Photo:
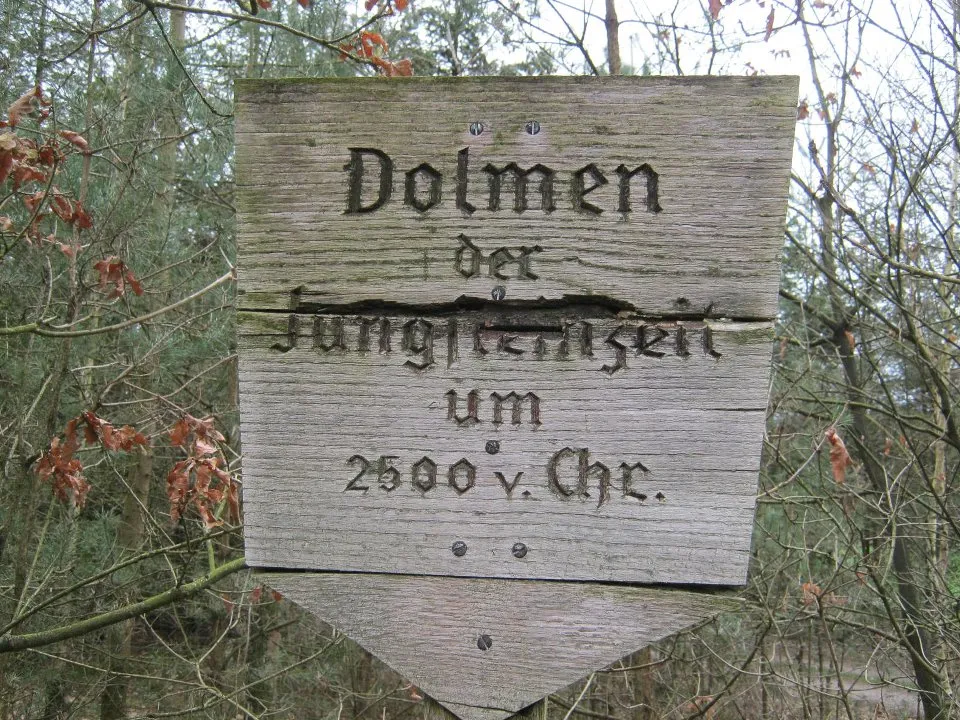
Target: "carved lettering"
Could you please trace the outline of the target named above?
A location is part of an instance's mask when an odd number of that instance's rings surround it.
[[[400,472],[392,465],[392,461],[400,458],[397,456],[380,456],[378,463],[378,474],[379,486],[388,492],[395,490],[400,484]]]
[[[530,265],[532,259],[532,255],[543,251],[542,246],[536,245],[532,247],[521,246],[519,249],[520,253],[517,258],[518,264],[518,270],[517,277],[523,279],[538,280],[539,276],[532,272]]]
[[[447,367],[450,368],[456,362],[459,357],[459,344],[458,323],[454,321],[447,324]]]
[[[619,196],[618,211],[625,214],[631,212],[631,181],[634,176],[641,175],[646,179],[646,198],[645,203],[647,212],[658,213],[662,211],[658,198],[658,188],[659,176],[649,164],[644,163],[632,170],[628,169],[626,165],[622,164],[615,169],[620,177],[619,186]]]
[[[519,279],[536,280],[540,278],[532,269],[532,256],[543,251],[541,246],[498,247],[487,256],[470,238],[461,233],[457,237],[459,245],[454,252],[454,267],[457,273],[466,278],[473,278],[481,274],[481,265],[486,264],[488,276],[497,279]],[[513,264],[516,268],[510,268]]]
[[[424,370],[434,363],[433,344],[433,324],[422,319],[417,319],[406,322],[403,327],[402,347],[405,351],[414,355],[416,359],[405,361],[405,366],[420,370]]]
[[[466,404],[467,413],[464,417],[459,414],[459,400],[457,392],[452,389],[445,394],[447,401],[447,418],[454,421],[457,425],[461,426],[473,424],[480,422],[478,415],[479,405],[479,392],[476,390],[472,390],[468,393]]]
[[[589,451],[585,449],[577,450],[566,447],[553,454],[547,465],[548,487],[562,498],[569,498],[573,496],[587,497],[587,479],[589,464]],[[561,478],[561,465],[566,458],[576,459],[576,483],[572,485],[566,484]]]
[[[508,280],[509,276],[501,272],[502,265],[516,261],[512,254],[507,248],[502,247],[493,251],[489,258],[489,273],[491,277]]]
[[[609,498],[610,476],[610,469],[604,464],[598,461],[587,466],[587,484],[591,476],[595,476],[598,482],[599,491],[598,496],[598,508]]]
[[[652,327],[645,325],[641,325],[637,327],[636,336],[636,342],[634,346],[638,356],[643,356],[659,358],[663,358],[666,353],[650,349],[667,337],[669,333],[665,330],[659,327]]]
[[[366,353],[371,351],[371,334],[376,333],[378,340],[378,352],[383,353],[389,353],[391,349],[390,337],[392,332],[390,320],[386,318],[368,317],[357,317],[355,321],[358,327],[357,346],[358,353]]]
[[[715,347],[714,329],[696,321],[648,323],[609,319],[590,321],[547,320],[525,325],[508,316],[495,319],[446,317],[439,315],[431,318],[320,314],[307,315],[301,307],[285,317],[285,326],[276,331],[276,341],[267,347],[274,352],[295,352],[303,347],[299,337],[306,322],[312,323],[310,334],[311,348],[322,355],[354,352],[364,355],[374,352],[388,356],[397,350],[403,351],[397,362],[416,371],[425,371],[442,362],[448,368],[479,361],[531,361],[556,360],[584,362],[610,376],[643,364],[634,358],[664,359],[670,357],[689,360],[697,356],[715,360],[724,357]],[[595,342],[594,331],[602,332]],[[395,334],[399,335],[399,348],[395,342]],[[299,302],[295,294],[292,304]]]
[[[593,357],[592,342],[592,324],[582,320],[579,324],[580,328],[580,351],[582,356]]]
[[[641,492],[635,491],[632,484],[633,480],[633,471],[638,470],[645,475],[650,471],[642,463],[638,462],[631,464],[624,462],[620,465],[622,473],[622,488],[624,497],[634,497],[642,503],[647,499],[647,495]]]
[[[534,392],[529,392],[522,396],[515,392],[511,392],[505,395],[493,392],[490,396],[493,401],[493,424],[503,424],[503,405],[509,402],[511,406],[511,423],[515,425],[522,425],[522,413],[524,400],[529,401],[530,413],[530,423],[537,426],[541,425],[540,414],[540,399]]]
[[[540,175],[540,189],[541,201],[540,208],[545,212],[552,212],[555,208],[553,196],[553,187],[555,171],[542,164],[536,164],[526,170],[521,169],[514,161],[500,168],[488,163],[482,170],[488,174],[489,193],[488,210],[498,210],[501,206],[501,196],[503,181],[508,174],[512,175],[514,186],[514,199],[513,210],[518,213],[525,212],[528,208],[527,188],[529,179],[532,175]]]
[[[584,199],[586,195],[607,184],[608,180],[595,164],[591,163],[573,173],[571,184],[571,197],[574,210],[583,213],[597,215],[602,214],[602,209],[588,201]],[[586,187],[585,178],[588,173],[593,183],[590,187]]]
[[[441,197],[441,190],[442,176],[437,170],[427,163],[423,163],[405,173],[405,196],[404,200],[406,204],[413,207],[419,212],[424,213],[439,204]],[[419,177],[427,182],[427,199],[421,200],[418,190]]]
[[[457,171],[456,180],[456,207],[461,210],[467,215],[472,214],[476,209],[474,205],[469,202],[467,198],[468,183],[469,155],[469,148],[463,148],[458,153]]]
[[[536,280],[540,277],[531,271],[531,258],[534,253],[542,252],[542,246],[536,246],[530,247],[522,246],[518,249],[518,255],[514,255],[509,248],[503,247],[494,250],[489,257],[489,276],[499,279],[508,279],[512,278]],[[516,262],[516,270],[511,273],[505,273],[501,270],[504,266]]]
[[[704,325],[701,336],[704,352],[712,357],[717,358],[723,357],[721,353],[715,350],[713,343],[713,334],[712,330],[708,325]]]
[[[675,332],[675,350],[677,356],[686,358],[690,356],[689,348],[689,344],[686,337],[686,329],[682,326],[678,325]]]
[[[300,326],[300,320],[296,312],[299,306],[303,286],[299,286],[291,291],[290,296],[289,305],[291,313],[288,318],[287,337],[287,344],[276,343],[271,346],[271,349],[284,353],[289,351],[297,346],[298,337]]]
[[[390,198],[392,191],[392,181],[393,163],[390,157],[381,150],[370,148],[348,148],[350,155],[350,160],[344,167],[349,173],[347,204],[346,214],[360,214],[371,213],[382,207]],[[369,156],[375,159],[379,166],[379,190],[375,200],[365,205],[362,198],[363,190],[363,180],[365,169],[364,156]]]
[[[549,489],[562,499],[577,497],[585,499],[590,497],[589,490],[591,481],[595,481],[598,488],[598,508],[610,500],[611,472],[608,466],[600,461],[590,462],[590,452],[587,448],[577,449],[565,447],[553,455],[547,464],[547,479]],[[644,501],[647,496],[632,489],[633,472],[638,469],[645,474],[649,471],[643,464],[638,462],[631,464],[625,462],[620,465],[623,477],[623,496],[635,498]],[[575,482],[571,482],[570,476],[575,474]],[[570,460],[576,463],[571,467]]]
[[[479,273],[483,255],[479,248],[471,242],[467,236],[461,233],[458,237],[460,245],[454,253],[455,267],[458,273],[467,278],[476,277]]]
[[[414,487],[424,493],[428,492],[436,486],[437,470],[437,464],[428,457],[424,456],[412,466],[412,483]]]
[[[363,477],[371,467],[371,463],[361,455],[357,454],[348,459],[347,463],[352,464],[359,463],[361,470],[350,480],[345,488],[345,491],[365,491],[369,490],[369,486],[360,484]]]
[[[547,485],[550,491],[562,500],[579,499],[584,500],[591,499],[591,487],[597,488],[597,509],[611,500],[611,469],[605,462],[592,460],[589,448],[564,447],[552,455],[546,463]],[[383,493],[392,494],[403,486],[405,475],[398,466],[402,461],[399,455],[380,455],[374,461],[356,453],[347,460],[348,465],[359,465],[359,470],[348,482],[343,491],[367,493],[374,482]],[[410,465],[408,478],[411,488],[424,496],[437,487],[438,465],[433,459],[425,455]],[[447,467],[447,484],[458,495],[463,495],[476,486],[477,478],[477,465],[463,457]],[[622,497],[637,499],[642,505],[649,497],[633,487],[638,471],[646,481],[650,471],[642,462],[621,462],[619,466],[622,476]],[[509,481],[503,471],[493,471],[493,477],[510,499],[524,474],[521,469]],[[655,497],[661,505],[667,501],[663,491],[657,491]],[[533,495],[528,489],[521,494],[526,498]]]
[[[570,331],[571,323],[564,321],[562,324],[562,336],[558,345],[557,354],[558,359],[565,359],[569,356],[570,342]]]
[[[380,321],[379,346],[379,352],[384,353],[391,353],[391,338],[392,330],[390,320],[386,318],[382,318]]]
[[[619,342],[616,338],[617,334],[624,329],[622,325],[614,329],[605,340],[605,344],[613,348],[615,357],[614,365],[603,364],[600,370],[611,376],[617,371],[627,367],[627,346]]]
[[[343,168],[348,172],[347,205],[346,214],[365,214],[380,210],[389,202],[392,192],[394,165],[392,158],[381,150],[374,148],[348,148],[350,160]],[[557,172],[543,163],[536,163],[525,170],[513,161],[500,166],[489,163],[480,168],[487,176],[488,191],[487,208],[491,211],[502,210],[502,195],[511,183],[513,190],[512,210],[520,214],[530,209],[528,191],[532,182],[539,186],[539,210],[549,214],[556,209],[554,191],[557,180]],[[433,164],[423,162],[404,172],[403,204],[420,213],[424,213],[442,203],[444,177]],[[655,214],[662,210],[658,197],[659,174],[646,162],[631,169],[624,163],[615,168],[619,177],[617,201],[617,210],[625,216],[632,211],[631,195],[633,177],[640,176],[645,182],[645,210]],[[585,197],[610,183],[607,177],[595,163],[590,163],[569,174],[571,204],[574,211],[583,215],[598,216],[604,211]],[[455,178],[455,206],[466,216],[472,215],[477,207],[468,199],[469,183],[469,148],[461,148],[457,154],[457,168]],[[376,167],[379,178],[374,196],[364,185],[370,167]]]
[[[542,333],[536,336],[533,353],[538,359],[543,359],[546,355],[547,351],[546,342]]]
[[[499,471],[494,473],[494,474],[506,492],[509,498],[512,494],[513,490],[514,490],[523,474],[523,471],[517,472],[512,482],[508,482],[503,474]]]
[[[460,496],[475,486],[476,474],[476,467],[465,458],[462,459],[450,466],[448,473],[448,483]]]
[[[366,353],[370,351],[370,327],[377,323],[377,318],[361,318],[356,319],[359,325],[357,348],[358,353]]]
[[[287,344],[276,343],[270,348],[282,352],[287,352],[297,346],[298,338],[300,327],[300,321],[299,316],[295,314],[291,314],[288,318],[287,339]]]
[[[343,317],[331,317],[315,316],[313,327],[313,348],[325,352],[336,350],[345,350]]]
[[[493,424],[500,425],[504,423],[504,406],[509,404],[510,423],[516,425],[522,424],[522,420],[524,404],[528,404],[530,417],[529,424],[536,426],[541,425],[540,399],[535,393],[531,392],[521,395],[515,392],[511,392],[504,395],[494,392],[489,396],[493,400],[492,419]],[[444,396],[447,402],[447,418],[460,426],[464,426],[476,424],[482,421],[479,416],[480,394],[476,389],[468,392],[466,400],[466,415],[460,415],[460,397],[456,390],[450,389]]]
[[[500,335],[497,346],[498,352],[508,353],[506,354],[521,356],[526,352],[519,348],[513,347],[512,343],[518,340],[518,335],[509,335],[504,333]]]
[[[477,323],[474,325],[473,338],[473,350],[482,357],[483,356],[488,354],[489,352],[484,346],[482,337],[484,329],[482,323]]]

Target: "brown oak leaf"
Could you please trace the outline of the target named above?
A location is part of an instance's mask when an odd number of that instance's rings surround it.
[[[59,135],[74,145],[85,155],[90,155],[92,151],[86,139],[76,131],[65,130],[60,132]]]
[[[848,452],[842,439],[832,426],[826,431],[825,436],[831,447],[829,456],[831,467],[835,482],[841,486],[845,481],[846,469],[854,464]]]
[[[38,86],[33,89],[25,93],[12,104],[7,110],[8,118],[8,125],[15,128],[20,122],[23,116],[31,113],[41,105],[42,93],[42,89]]]

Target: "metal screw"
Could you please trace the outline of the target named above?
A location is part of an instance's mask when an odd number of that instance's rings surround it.
[[[469,127],[470,134],[474,136],[478,136],[482,134],[484,130],[484,125],[480,122],[472,122]]]
[[[535,135],[539,133],[541,129],[541,124],[537,121],[533,120],[526,123],[525,128],[527,133],[531,135]]]
[[[485,451],[489,454],[493,455],[497,454],[500,450],[500,442],[492,440],[486,442],[485,447]]]
[[[519,559],[524,558],[528,551],[527,546],[523,543],[519,542],[514,544],[512,548],[512,552],[513,556]]]
[[[492,646],[492,638],[488,635],[484,634],[478,637],[477,643],[477,647],[481,650],[485,651],[490,649]]]
[[[494,287],[491,293],[491,297],[496,301],[500,301],[504,299],[506,293],[506,289],[503,285],[499,285]]]
[[[451,550],[456,557],[461,557],[465,555],[467,551],[467,546],[465,542],[461,541],[457,541],[453,543]]]

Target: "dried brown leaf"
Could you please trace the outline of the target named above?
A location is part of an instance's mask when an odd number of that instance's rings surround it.
[[[13,103],[7,110],[8,118],[8,123],[10,127],[16,127],[20,122],[23,116],[32,113],[39,104],[39,100],[42,96],[41,88],[38,86],[24,94]]]
[[[826,431],[825,436],[831,447],[829,456],[831,467],[835,482],[839,485],[844,484],[846,471],[853,463],[842,439],[832,426]]]
[[[58,134],[76,147],[84,154],[88,156],[92,151],[87,141],[83,136],[76,132],[68,130],[63,130]]]

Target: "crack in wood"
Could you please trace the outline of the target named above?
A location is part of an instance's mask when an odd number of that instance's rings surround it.
[[[771,321],[771,317],[743,315],[720,315],[713,312],[713,302],[701,309],[689,307],[689,302],[679,302],[685,298],[678,298],[675,304],[682,309],[675,312],[649,312],[630,303],[607,295],[565,295],[560,299],[514,300],[491,301],[483,298],[462,296],[453,301],[434,303],[410,303],[377,299],[346,303],[324,303],[308,299],[311,293],[301,286],[290,291],[290,301],[288,309],[244,306],[241,299],[240,311],[280,314],[319,315],[414,315],[422,317],[444,317],[466,313],[482,313],[490,317],[493,324],[504,322],[509,318],[526,314],[575,316],[601,318],[625,317],[638,320],[646,319],[660,321],[692,321],[721,320],[746,323]]]
[[[478,574],[469,576],[469,580],[494,580],[500,582],[524,584],[546,584],[592,586],[617,589],[623,588],[646,589],[666,588],[680,592],[696,592],[699,596],[724,597],[739,604],[744,602],[740,596],[743,590],[743,584],[717,584],[613,581],[539,577],[534,580],[523,578],[507,578],[497,575]],[[445,573],[418,573],[383,571],[327,569],[320,571],[315,569],[258,564],[253,569],[255,573],[287,575],[291,577],[312,575],[381,576],[418,578],[425,577],[450,577]]]

